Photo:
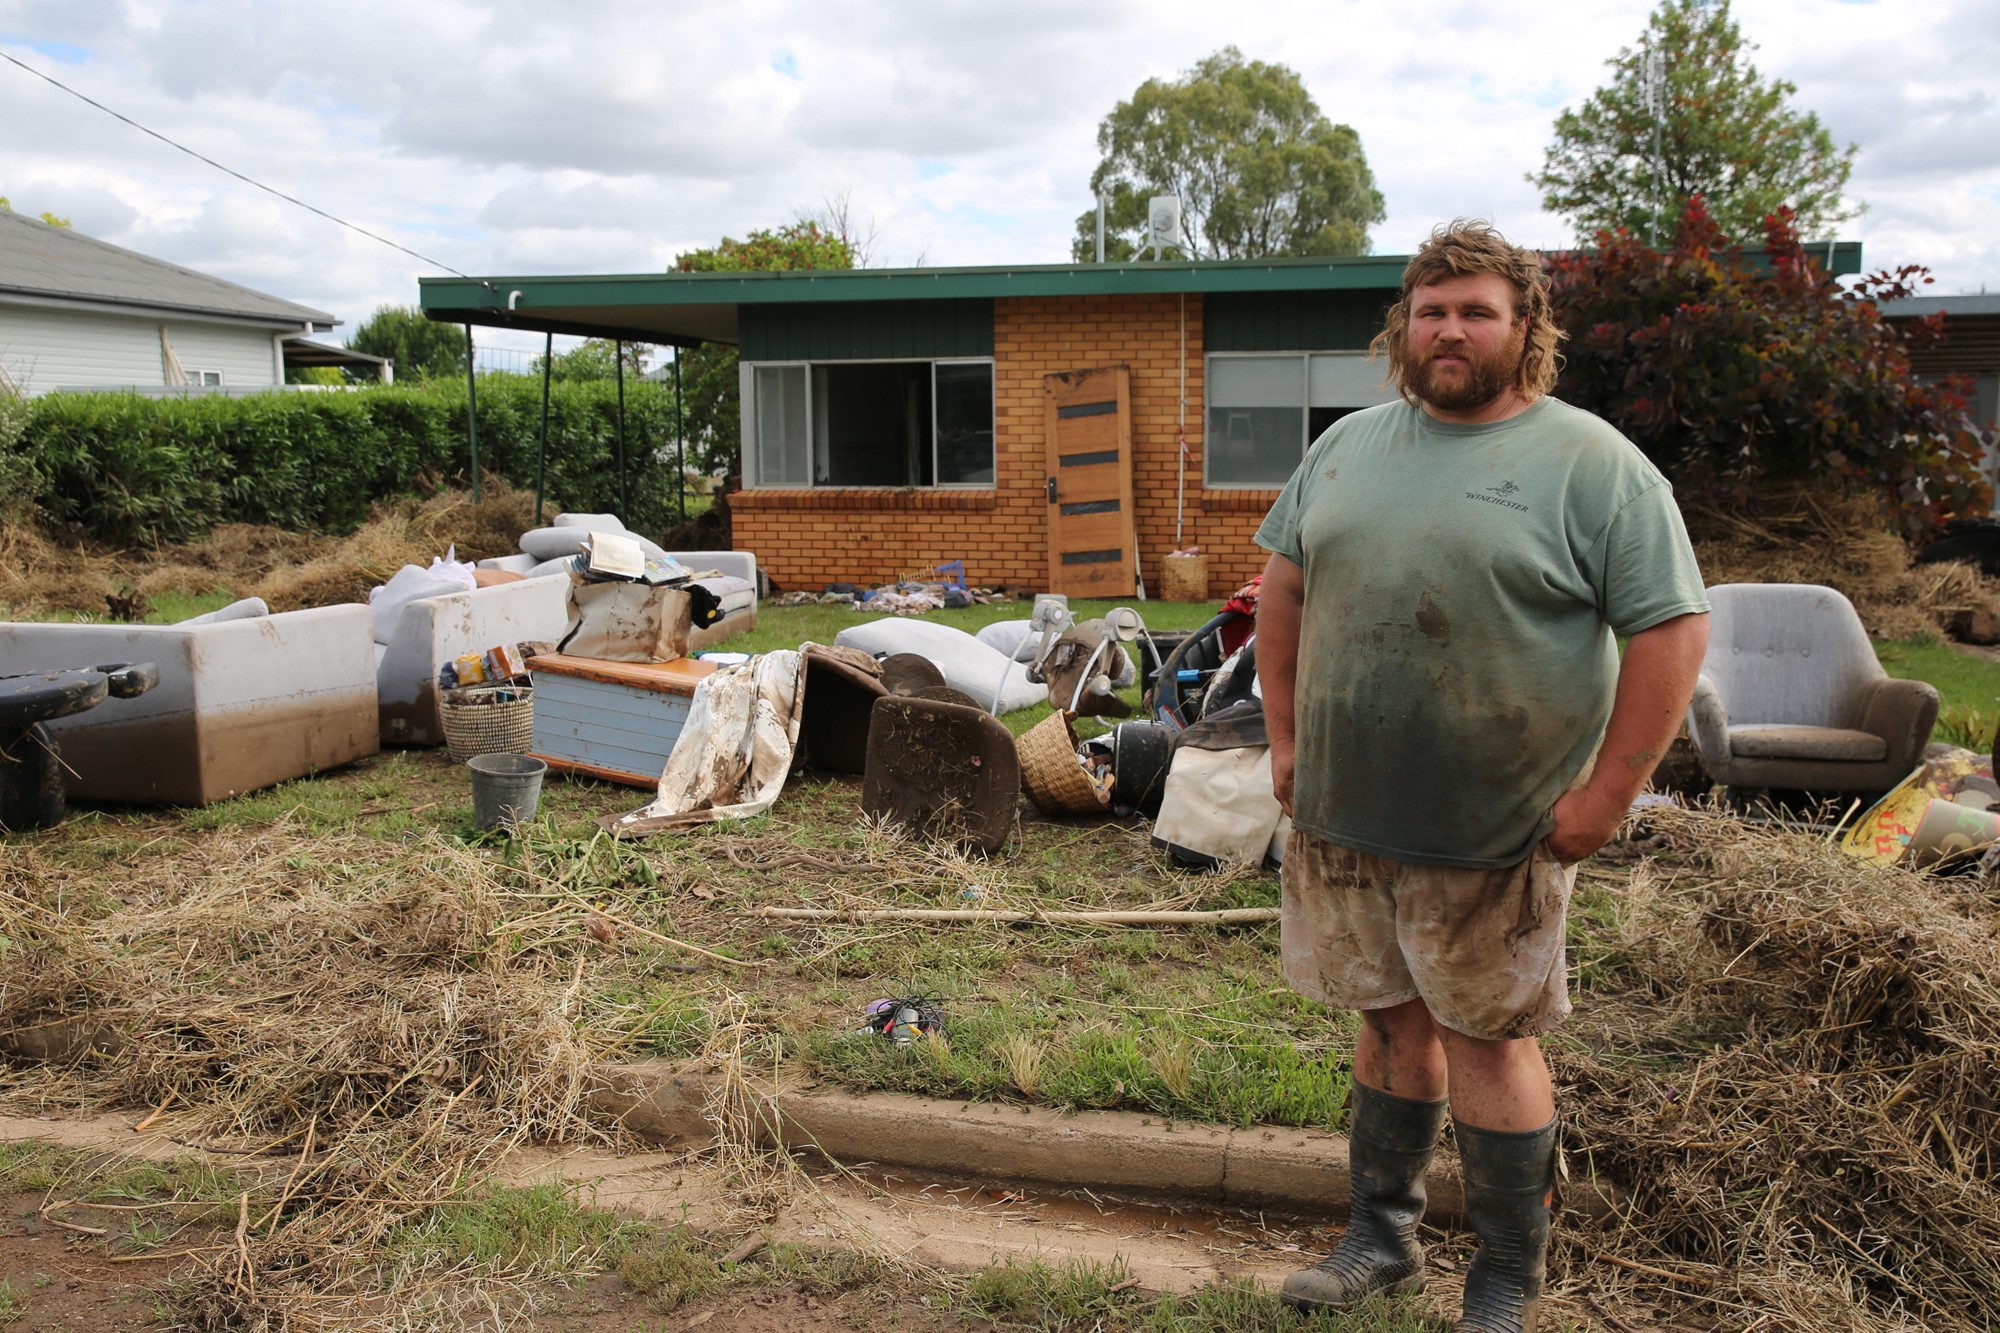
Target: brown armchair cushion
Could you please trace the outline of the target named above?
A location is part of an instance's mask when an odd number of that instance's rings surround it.
[[[1888,742],[1881,736],[1864,731],[1839,728],[1796,725],[1748,725],[1729,728],[1730,752],[1735,757],[1848,762],[1873,762],[1885,759],[1889,751]]]

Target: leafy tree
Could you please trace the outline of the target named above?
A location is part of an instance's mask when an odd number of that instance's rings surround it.
[[[690,464],[706,473],[735,475],[740,466],[741,438],[737,349],[717,343],[680,351],[682,388]],[[844,231],[830,231],[811,219],[802,219],[775,229],[754,231],[741,240],[726,237],[715,247],[687,252],[675,258],[675,270],[690,273],[855,268],[856,245]]]
[[[1799,240],[1794,221],[1783,209],[1766,221],[1763,249],[1745,251],[1724,235],[1696,195],[1688,204],[1670,248],[1657,251],[1626,232],[1599,233],[1596,247],[1554,257],[1552,299],[1569,339],[1558,395],[1612,421],[1694,500],[1745,504],[1765,481],[1801,478],[1866,485],[1886,492],[1911,536],[1958,512],[1984,511],[1989,492],[1977,473],[1980,448],[1959,384],[1922,384],[1912,375],[1908,349],[1940,334],[1936,321],[1900,329],[1883,318],[1876,301],[1907,295],[1930,278],[1916,266],[1872,275],[1848,293],[1833,284]]]
[[[461,326],[429,320],[418,308],[384,305],[356,329],[348,344],[352,350],[392,360],[397,379],[417,380],[465,374],[467,350],[464,330]]]
[[[1839,148],[1814,114],[1792,108],[1793,83],[1765,80],[1747,58],[1751,49],[1730,14],[1729,0],[1662,0],[1637,48],[1625,48],[1609,63],[1615,74],[1581,108],[1560,114],[1542,171],[1527,178],[1542,189],[1545,208],[1572,217],[1580,236],[1619,226],[1649,240],[1665,232],[1693,195],[1702,194],[1716,223],[1730,235],[1752,236],[1779,207],[1790,207],[1802,232],[1817,235],[1857,214],[1841,202],[1857,148]],[[1648,83],[1648,53],[1657,55],[1661,76],[1658,153]]]
[[[1184,242],[1176,251],[1182,258],[1211,259],[1368,253],[1368,226],[1385,218],[1384,206],[1355,130],[1326,119],[1295,72],[1282,65],[1247,60],[1231,45],[1201,61],[1176,81],[1149,79],[1099,123],[1098,142],[1102,160],[1091,176],[1092,192],[1106,200],[1106,259],[1131,260],[1146,249],[1149,198],[1173,194],[1182,199]],[[1094,259],[1097,216],[1095,205],[1078,219],[1072,256],[1081,263]]]
[[[725,237],[716,247],[683,253],[675,259],[674,270],[682,272],[721,272],[844,269],[855,267],[855,243],[845,234],[825,228],[816,219],[805,218],[775,229],[752,231],[742,240]]]
[[[573,348],[555,354],[550,367],[550,377],[554,382],[603,381],[616,380],[617,344],[615,340],[592,338]],[[648,347],[626,341],[622,347],[627,379],[633,379],[645,374]],[[542,374],[542,357],[538,356],[532,361],[532,374],[538,377]]]

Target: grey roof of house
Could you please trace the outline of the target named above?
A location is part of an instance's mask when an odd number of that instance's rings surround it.
[[[1954,296],[1925,296],[1886,300],[1879,303],[1881,313],[1890,318],[1929,315],[1941,312],[1951,315],[1963,316],[2000,314],[2000,294],[1967,293]]]
[[[102,305],[128,306],[151,311],[180,312],[295,326],[311,323],[323,329],[338,323],[334,315],[116,246],[12,212],[0,211],[0,294]]]

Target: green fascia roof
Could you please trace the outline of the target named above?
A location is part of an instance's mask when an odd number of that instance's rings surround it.
[[[1362,257],[901,269],[875,269],[420,279],[420,303],[427,317],[442,321],[668,343],[737,342],[736,308],[747,304],[860,303],[917,300],[1319,290],[1398,290],[1405,256]]]
[[[533,276],[420,277],[420,308],[437,321],[687,346],[739,342],[737,309],[750,304],[872,303],[885,301],[1363,290],[1397,291],[1407,255],[1210,261],[1182,261],[977,267]],[[1857,274],[1862,267],[1859,242],[1814,242],[1805,247],[1834,275]]]

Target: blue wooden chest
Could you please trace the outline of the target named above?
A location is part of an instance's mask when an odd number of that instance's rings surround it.
[[[687,718],[695,685],[717,668],[694,658],[662,663],[613,662],[551,654],[529,660],[535,695],[532,753],[554,769],[647,788],[655,787]]]

